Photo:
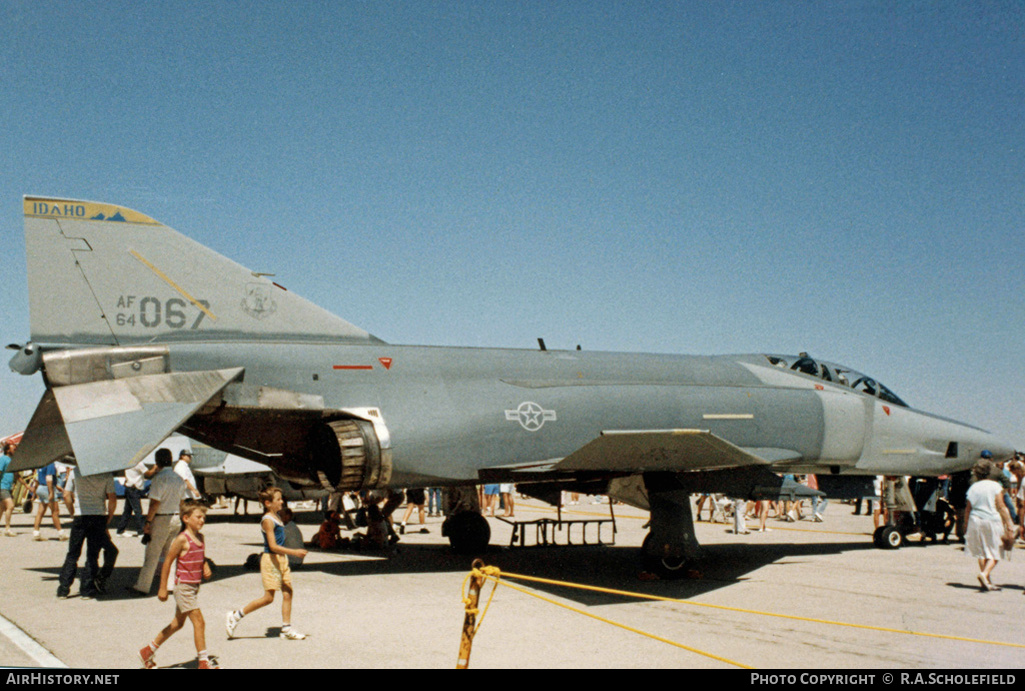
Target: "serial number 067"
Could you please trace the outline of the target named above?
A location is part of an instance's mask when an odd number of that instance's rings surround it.
[[[172,329],[197,329],[207,313],[198,309],[188,301],[180,298],[172,298],[162,301],[155,297],[142,297],[131,295],[126,295],[119,298],[117,306],[120,311],[116,315],[115,321],[118,326],[140,326],[146,328],[156,328],[162,325]],[[197,301],[205,308],[209,308],[210,304],[206,299]],[[194,310],[198,313],[193,316],[189,313]]]

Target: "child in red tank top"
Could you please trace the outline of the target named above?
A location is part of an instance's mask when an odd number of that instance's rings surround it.
[[[158,598],[162,601],[169,599],[167,585],[171,564],[177,561],[174,597],[177,607],[172,622],[159,633],[152,643],[139,651],[145,668],[149,669],[156,666],[154,659],[155,652],[168,638],[183,627],[186,619],[191,620],[195,633],[199,669],[218,668],[216,657],[208,655],[205,644],[205,622],[198,604],[198,593],[201,581],[210,578],[212,574],[210,567],[205,558],[205,541],[201,531],[205,523],[207,507],[199,501],[185,500],[181,506],[180,515],[185,528],[174,541],[164,561]]]

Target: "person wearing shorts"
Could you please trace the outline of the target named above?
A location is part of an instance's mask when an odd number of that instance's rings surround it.
[[[265,510],[261,525],[264,549],[261,559],[261,576],[264,592],[263,596],[251,602],[241,609],[228,612],[226,618],[226,629],[228,638],[233,639],[235,629],[244,616],[272,603],[277,591],[282,592],[282,623],[280,638],[291,640],[301,640],[307,637],[291,626],[291,613],[293,594],[291,572],[288,562],[288,556],[303,557],[307,556],[307,550],[285,547],[285,530],[283,522],[278,514],[284,506],[284,502],[281,490],[276,487],[271,487],[259,493]]]
[[[184,626],[186,619],[192,622],[199,669],[219,669],[218,659],[207,652],[205,638],[205,622],[198,601],[198,595],[201,583],[213,575],[205,556],[205,539],[201,531],[205,523],[207,507],[199,501],[186,500],[181,502],[180,516],[185,528],[173,541],[162,567],[158,598],[162,602],[168,599],[168,582],[171,564],[176,562],[174,597],[176,608],[172,622],[159,632],[154,640],[138,652],[146,669],[156,668],[155,655],[158,648],[172,635]]]
[[[36,493],[40,503],[35,518],[33,530],[33,539],[37,541],[45,541],[40,532],[42,521],[48,509],[51,513],[54,526],[61,541],[69,539],[61,526],[59,504],[61,489],[58,483],[59,476],[56,463],[51,463],[38,470]]]
[[[11,538],[15,535],[11,529],[11,519],[14,507],[13,494],[14,473],[6,471],[12,459],[10,455],[13,451],[14,445],[5,441],[3,448],[3,453],[0,457],[0,511],[2,511],[5,523],[5,530],[4,535]]]
[[[425,490],[421,488],[406,489],[406,494],[407,508],[400,525],[400,533],[404,534],[409,519],[413,513],[414,509],[418,510],[419,519],[421,527],[421,533],[428,533],[425,521]]]
[[[291,589],[292,585],[291,570],[287,556],[265,552],[261,556],[261,573],[262,583],[265,591],[281,591],[286,587]]]

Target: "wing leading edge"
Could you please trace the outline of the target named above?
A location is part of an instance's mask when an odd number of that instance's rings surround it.
[[[706,430],[686,429],[669,430],[619,431],[605,431],[598,437],[557,463],[552,470],[561,471],[603,470],[619,472],[678,471],[713,470],[732,467],[767,464],[767,461],[742,449]]]
[[[801,458],[799,452],[787,449],[763,448],[741,448],[707,430],[689,429],[667,430],[608,430],[562,459],[554,462],[524,464],[491,468],[481,473],[484,478],[499,471],[514,477],[519,473],[559,474],[581,472],[605,472],[619,474],[632,474],[648,472],[686,472],[709,471],[751,466],[769,466],[773,463]]]

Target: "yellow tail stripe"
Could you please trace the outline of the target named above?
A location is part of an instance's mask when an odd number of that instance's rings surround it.
[[[216,316],[205,306],[178,285],[164,273],[134,250],[130,250],[130,254],[134,257],[175,290],[205,314],[212,320],[216,321]]]

